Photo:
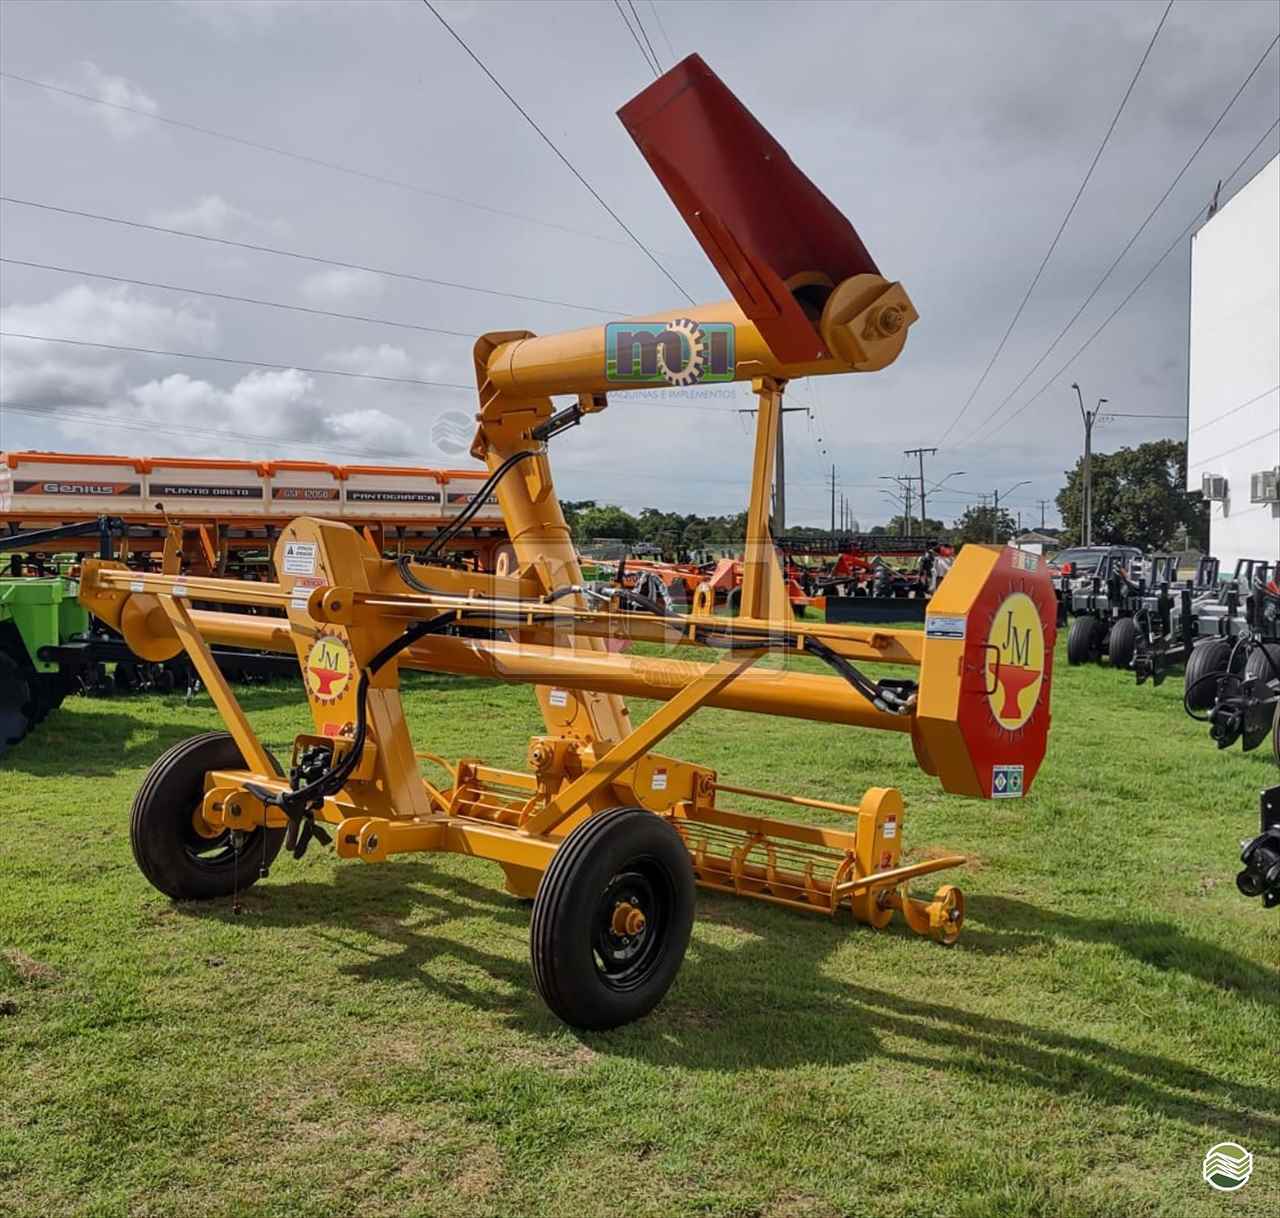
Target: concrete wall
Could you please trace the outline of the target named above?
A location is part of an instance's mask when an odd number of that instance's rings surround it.
[[[1211,506],[1210,550],[1228,571],[1240,557],[1280,558],[1280,506],[1251,503],[1251,474],[1280,466],[1280,158],[1272,160],[1196,233],[1192,240],[1189,377],[1188,458],[1187,490],[1201,490],[1202,474],[1222,475],[1228,479],[1228,500]]]

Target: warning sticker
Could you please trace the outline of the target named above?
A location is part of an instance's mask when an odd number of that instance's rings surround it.
[[[897,829],[897,822],[895,818],[889,818],[884,822],[882,836],[886,839],[892,839],[896,837]]]
[[[327,584],[324,578],[316,576],[305,576],[294,579],[290,608],[304,610],[308,608],[311,593],[317,588],[323,587]]]
[[[549,692],[548,699],[549,705],[560,708],[567,707],[569,698],[568,691],[563,689],[553,689]]]
[[[283,571],[288,574],[299,575],[315,575],[317,543],[287,542],[285,546],[283,565]]]
[[[651,786],[654,791],[666,791],[668,784],[668,771],[664,768],[654,769]]]
[[[930,615],[926,617],[926,637],[960,640],[965,639],[966,625],[966,619],[961,616],[952,616]]]
[[[992,798],[1021,798],[1023,794],[1024,778],[1024,767],[1020,764],[1015,765],[998,765],[993,767],[992,788]]]

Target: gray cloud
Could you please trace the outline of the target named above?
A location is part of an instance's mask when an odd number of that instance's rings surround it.
[[[644,312],[678,305],[673,291],[419,5],[322,3],[49,4],[8,0],[4,14],[5,69],[547,222],[538,225],[4,82],[1,164],[8,193],[381,266],[517,293]],[[791,520],[825,522],[832,462],[864,525],[889,515],[878,477],[904,468],[903,447],[936,443],[980,375],[1062,216],[1164,7],[1156,3],[657,4],[678,56],[698,49],[855,224],[887,274],[904,282],[922,314],[900,361],[884,373],[793,384],[789,396],[816,414],[787,418]],[[1275,52],[1079,325],[986,429],[978,427],[1052,340],[1177,172],[1278,28],[1274,4],[1178,0],[1091,185],[1007,348],[932,472],[965,469],[933,502],[954,516],[979,493],[1033,479],[1013,500],[1027,514],[1056,492],[1080,445],[1072,379],[1130,412],[1175,413],[1184,407],[1188,255],[1182,246],[1104,332],[1036,401],[1002,427],[1132,287],[1278,114],[1280,86]],[[431,425],[445,411],[475,409],[464,392],[5,341],[2,394],[94,418],[0,414],[0,444],[269,456],[365,453],[432,462]],[[444,11],[591,181],[700,300],[725,291],[613,115],[650,77],[611,4],[449,4]],[[133,288],[113,295],[94,282],[6,265],[1,284],[7,329],[466,384],[472,380],[469,341]],[[6,206],[1,217],[8,256],[479,333],[520,327],[545,332],[592,323],[591,313],[405,282]],[[701,397],[618,395],[607,413],[557,440],[559,486],[565,496],[718,512],[742,506],[751,446],[743,387]],[[1105,447],[1178,432],[1179,425],[1119,420],[1098,432]],[[1246,177],[1277,151],[1274,134],[1245,168]]]

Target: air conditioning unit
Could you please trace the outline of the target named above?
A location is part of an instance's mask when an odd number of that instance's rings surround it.
[[[1257,472],[1251,475],[1251,502],[1255,504],[1272,504],[1280,502],[1280,465],[1274,469]]]
[[[1212,501],[1226,501],[1228,494],[1228,479],[1224,476],[1207,474],[1202,476],[1202,495],[1205,500]]]

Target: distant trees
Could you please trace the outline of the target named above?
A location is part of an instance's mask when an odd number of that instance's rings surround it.
[[[903,515],[897,515],[890,520],[887,525],[879,525],[872,527],[869,531],[871,535],[886,535],[890,536],[908,534],[918,536],[922,535],[946,539],[950,531],[942,521],[930,518],[923,521],[914,517],[909,520]]]
[[[651,507],[643,509],[637,517],[617,506],[600,504],[595,501],[562,501],[562,509],[576,541],[583,543],[602,539],[649,542],[670,553],[742,543],[746,530],[746,513],[706,517],[695,514],[680,514]]]
[[[955,544],[1007,542],[1017,531],[1016,519],[1006,510],[984,505],[968,507],[953,526],[951,539]]]
[[[1130,544],[1149,550],[1169,547],[1184,528],[1190,544],[1207,546],[1208,508],[1197,492],[1185,492],[1186,443],[1163,438],[1110,454],[1093,454],[1091,471],[1093,515],[1093,540],[1095,544]],[[1083,501],[1083,458],[1066,474],[1067,482],[1056,498],[1067,540],[1077,541],[1082,535]]]

